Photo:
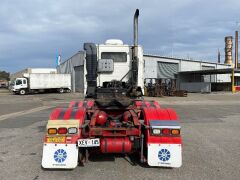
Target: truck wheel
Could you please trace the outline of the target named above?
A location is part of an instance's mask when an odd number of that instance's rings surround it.
[[[64,93],[64,89],[62,88],[60,88],[59,91],[59,93]]]
[[[84,164],[84,158],[86,161],[86,152],[82,149],[79,148],[78,159],[78,164],[79,166],[83,166]]]
[[[69,89],[67,89],[67,93],[70,93],[72,91]]]
[[[23,89],[22,88],[19,92],[20,95],[25,95],[26,93],[27,92]]]

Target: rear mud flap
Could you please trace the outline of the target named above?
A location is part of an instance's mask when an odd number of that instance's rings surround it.
[[[76,145],[77,144],[57,144],[47,143],[43,145],[43,146],[42,167],[44,168],[51,169],[49,168],[60,169],[73,169],[77,166],[78,162],[78,149]]]
[[[171,167],[176,167],[174,168],[181,167],[182,163],[182,148],[181,144],[148,144],[148,154],[147,161],[149,166]]]

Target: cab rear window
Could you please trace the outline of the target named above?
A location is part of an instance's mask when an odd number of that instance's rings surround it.
[[[101,59],[113,59],[114,62],[127,62],[127,53],[125,52],[102,52],[101,55]]]

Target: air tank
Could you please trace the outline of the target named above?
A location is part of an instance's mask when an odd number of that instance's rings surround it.
[[[130,153],[132,150],[133,145],[131,141],[127,137],[123,138],[119,138],[113,137],[115,138],[103,138],[100,140],[100,144],[101,152],[104,153]]]
[[[104,111],[100,111],[97,116],[96,119],[96,123],[99,125],[104,125],[106,122],[108,117],[106,113]]]

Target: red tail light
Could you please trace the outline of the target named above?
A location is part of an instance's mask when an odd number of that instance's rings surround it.
[[[58,128],[58,134],[67,134],[67,128]]]
[[[170,129],[164,128],[166,129],[162,129],[162,134],[165,135],[169,135],[170,133]]]

